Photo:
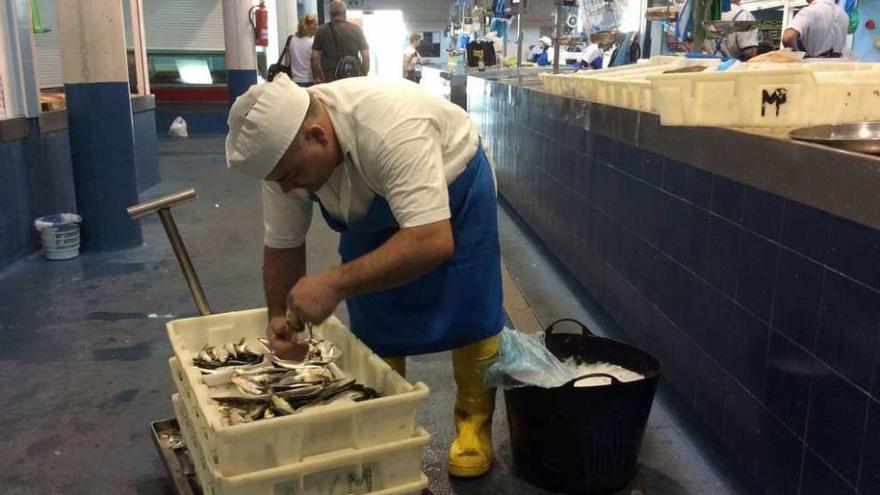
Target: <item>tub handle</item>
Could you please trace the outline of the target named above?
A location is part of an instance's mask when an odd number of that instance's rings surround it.
[[[585,324],[577,320],[570,318],[563,318],[555,321],[548,326],[545,330],[545,336],[551,336],[555,326],[560,323],[568,322],[573,323],[577,325],[581,328],[581,332],[583,336],[595,336],[588,328]]]
[[[569,386],[574,387],[577,382],[583,379],[596,377],[600,377],[609,378],[611,381],[611,385],[619,385],[623,383],[616,377],[612,375],[607,373],[598,372],[596,373],[590,373],[577,377],[569,382],[564,386]]]

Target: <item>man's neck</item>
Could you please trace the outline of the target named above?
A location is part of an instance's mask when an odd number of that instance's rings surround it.
[[[327,130],[336,155],[336,165],[339,165],[344,160],[344,153],[340,142],[328,108],[324,103],[317,99],[318,111],[317,121]]]
[[[333,21],[340,22],[344,22],[348,19],[344,16],[340,16],[342,17],[331,17],[331,22],[335,22]]]

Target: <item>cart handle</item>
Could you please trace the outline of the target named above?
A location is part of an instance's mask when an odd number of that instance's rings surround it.
[[[176,206],[195,200],[198,196],[194,188],[190,188],[181,191],[128,207],[127,212],[131,219],[135,220],[164,208],[170,208]]]
[[[131,219],[135,220],[154,212],[158,214],[168,237],[171,245],[200,315],[205,316],[213,313],[208,303],[194,267],[190,258],[184,242],[171,212],[171,208],[197,199],[197,194],[195,188],[190,188],[175,193],[129,207],[127,211]]]

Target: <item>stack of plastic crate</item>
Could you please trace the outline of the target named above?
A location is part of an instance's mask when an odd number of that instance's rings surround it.
[[[431,436],[415,424],[416,408],[428,397],[429,389],[422,383],[410,384],[354,336],[339,320],[332,318],[313,329],[315,334],[331,341],[342,349],[342,356],[337,363],[341,369],[360,383],[381,392],[380,398],[357,403],[338,403],[315,407],[291,415],[234,425],[226,424],[199,369],[192,365],[192,358],[206,345],[219,345],[245,338],[252,348],[260,348],[257,339],[265,334],[266,310],[258,309],[171,321],[166,328],[176,356],[168,361],[178,392],[172,399],[183,437],[193,459],[197,477],[206,495],[352,495],[356,494],[395,495],[420,494],[428,483],[422,469],[422,454]]]

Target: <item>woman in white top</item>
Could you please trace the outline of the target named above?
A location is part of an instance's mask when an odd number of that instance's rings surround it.
[[[291,40],[289,48],[289,55],[292,78],[300,87],[310,87],[313,83],[313,78],[311,66],[311,57],[313,40],[318,28],[318,23],[315,14],[308,13],[299,20],[297,31]]]
[[[413,33],[410,37],[410,43],[403,53],[403,73],[405,78],[417,83],[419,83],[420,77],[420,73],[417,69],[417,65],[422,64],[422,59],[417,50],[421,43],[422,39],[421,35],[417,33]]]

